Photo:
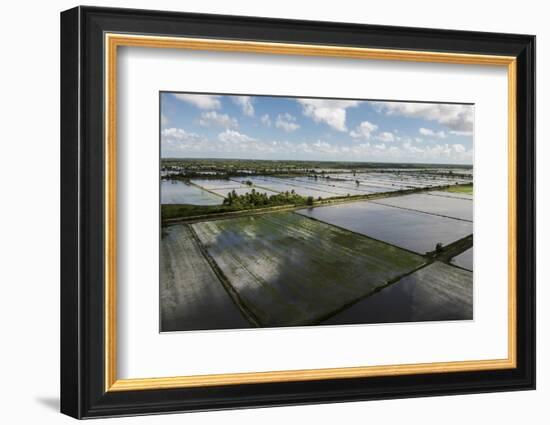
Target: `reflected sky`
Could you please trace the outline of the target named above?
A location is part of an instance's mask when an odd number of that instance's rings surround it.
[[[440,262],[436,262],[367,297],[322,323],[334,325],[341,324],[387,323],[435,320],[473,320],[473,288],[472,273]]]
[[[180,204],[203,205],[221,205],[223,201],[223,197],[219,197],[200,188],[181,181],[173,180],[161,180],[161,204]]]
[[[287,326],[312,324],[392,279],[417,267],[426,261],[421,257],[399,249],[293,213],[275,213],[224,220],[196,223],[191,225],[204,246],[236,290],[239,296],[263,326]]]
[[[473,247],[454,257],[451,261],[451,263],[468,270],[473,270]]]
[[[367,201],[361,201],[331,206],[302,209],[297,213],[337,226],[422,254],[434,250],[437,243],[448,244],[471,234],[473,230],[473,223],[379,204]]]
[[[415,194],[405,195],[380,199],[372,202],[379,204],[415,210],[432,214],[441,215],[448,217],[464,220],[473,221],[473,201],[454,197],[433,196],[428,194]]]

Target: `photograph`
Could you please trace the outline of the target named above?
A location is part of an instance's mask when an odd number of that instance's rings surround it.
[[[195,331],[259,328],[473,320],[474,115],[475,104],[432,101],[334,98],[161,91],[159,97],[160,271],[159,290],[160,332]]]
[[[328,13],[292,2],[272,14],[225,4],[207,9],[202,2],[194,9],[167,10],[78,6],[61,11],[60,28],[47,21],[61,64],[51,68],[56,85],[27,77],[28,82],[47,90],[60,88],[60,108],[36,109],[60,113],[60,120],[47,114],[31,114],[41,135],[49,125],[59,132],[61,149],[53,149],[38,136],[36,159],[57,177],[62,201],[41,189],[40,196],[57,201],[50,213],[60,212],[60,264],[41,255],[51,251],[52,237],[32,268],[42,272],[41,260],[60,269],[60,291],[41,291],[58,299],[32,298],[59,313],[51,327],[58,335],[36,334],[59,344],[51,353],[57,368],[42,368],[52,377],[36,376],[59,387],[59,411],[76,419],[213,411],[341,403],[331,423],[355,402],[369,401],[368,417],[393,423],[412,418],[410,409],[395,409],[401,399],[416,399],[417,417],[426,418],[423,397],[471,405],[440,406],[440,418],[452,410],[460,424],[470,421],[467,412],[499,411],[504,421],[520,422],[548,394],[522,393],[523,406],[505,392],[535,390],[537,378],[536,213],[536,50],[536,31],[544,33],[543,15],[501,8],[497,23],[488,11],[466,8],[426,18],[417,6],[389,7],[387,15],[365,14],[338,4]],[[21,159],[33,157],[15,152],[11,176],[34,177],[45,173],[21,173]],[[14,83],[13,110],[26,111],[31,104]],[[22,61],[53,55],[42,47],[31,55],[15,55]],[[15,281],[29,268],[29,249],[19,250],[25,254]],[[10,250],[29,243],[19,232]],[[257,422],[258,410],[237,414]],[[8,326],[18,332],[37,324],[32,319],[24,326]],[[16,212],[35,211],[20,200]],[[29,338],[30,345],[44,346],[42,339]],[[54,95],[36,98],[48,105]],[[165,421],[180,421],[177,415],[166,415]],[[29,143],[10,143],[20,151]],[[29,198],[18,184],[12,190]],[[59,168],[49,156],[58,155]]]

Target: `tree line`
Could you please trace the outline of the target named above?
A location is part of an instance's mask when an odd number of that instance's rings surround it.
[[[240,195],[234,190],[233,190],[227,194],[223,201],[223,205],[234,207],[238,209],[242,209],[262,207],[286,205],[292,204],[297,205],[313,205],[313,197],[306,197],[296,194],[294,190],[284,192],[271,195],[269,195],[265,192],[260,192],[252,188],[251,191]]]

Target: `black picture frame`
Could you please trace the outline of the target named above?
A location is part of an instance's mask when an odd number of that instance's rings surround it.
[[[82,418],[304,404],[535,389],[535,37],[531,35],[474,32],[277,19],[90,7],[78,7],[61,12],[61,412],[76,418]],[[132,391],[105,392],[104,295],[104,183],[105,173],[103,137],[104,133],[104,32],[131,33],[287,43],[302,43],[322,45],[514,56],[517,60],[517,367],[512,369],[288,382]]]

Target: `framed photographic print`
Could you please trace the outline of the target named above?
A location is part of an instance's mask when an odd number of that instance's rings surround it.
[[[530,389],[535,387],[535,183],[534,36],[121,9],[78,7],[61,13],[61,160],[62,166],[61,411],[78,418]]]

